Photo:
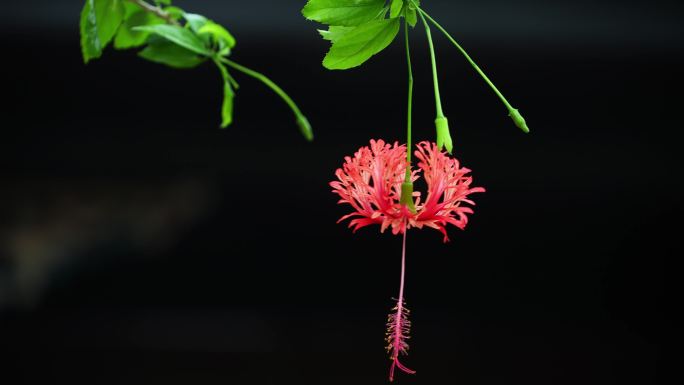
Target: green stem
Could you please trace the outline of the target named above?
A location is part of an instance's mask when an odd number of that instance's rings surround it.
[[[299,126],[307,140],[313,140],[313,135],[308,121],[296,104],[285,91],[263,74],[248,68],[226,58],[222,58],[219,60],[234,69],[254,78],[260,81],[270,88],[274,92],[287,104],[294,114],[297,120]]]
[[[407,119],[407,167],[406,171],[405,182],[411,182],[411,174],[410,170],[411,164],[412,140],[412,111],[413,89],[413,83],[414,83],[412,71],[412,66],[410,54],[408,22],[405,20],[404,24],[406,52],[408,73],[408,96]]]
[[[417,7],[419,14],[425,23],[425,17],[446,36],[456,47],[464,56],[471,65],[479,74],[483,79],[492,89],[501,100],[509,111],[515,110],[506,99],[496,87],[468,54],[455,40],[442,26],[425,12],[421,8]]]
[[[237,82],[227,70],[223,64],[221,62],[219,58],[213,57],[212,59],[219,69],[221,73],[222,77],[225,82],[229,82],[234,90],[235,90],[239,89],[239,85]]]
[[[430,28],[423,16],[422,12],[418,12],[421,18],[425,28],[430,50],[433,79],[433,84],[435,96],[436,110],[437,118],[444,118],[444,114],[443,114],[440,95],[438,79],[438,74],[436,62],[436,57]]]

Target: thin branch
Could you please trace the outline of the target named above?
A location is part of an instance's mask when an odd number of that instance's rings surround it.
[[[159,6],[155,6],[148,3],[143,0],[127,0],[137,5],[147,12],[155,15],[165,20],[169,24],[173,25],[180,26],[180,23],[172,17],[172,15],[165,11],[161,8]]]

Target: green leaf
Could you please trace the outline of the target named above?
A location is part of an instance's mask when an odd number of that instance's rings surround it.
[[[87,0],[81,13],[80,25],[81,41],[81,45],[84,62],[87,63],[92,59],[100,57],[104,49],[113,38],[124,18],[125,11],[122,0]]]
[[[174,6],[169,6],[162,9],[174,19],[174,20],[178,20],[183,17],[184,12],[181,8]]]
[[[221,128],[226,128],[232,123],[233,119],[233,112],[235,92],[233,90],[229,81],[224,81],[224,96],[222,104],[221,112],[222,118]]]
[[[420,6],[420,1],[418,0],[412,0],[404,9],[405,14],[404,15],[406,19],[406,20],[411,27],[415,27],[416,26],[418,17],[417,16],[417,6]]]
[[[360,65],[366,61],[372,56],[380,52],[390,44],[398,33],[400,25],[400,19],[393,19],[374,20],[356,27],[353,30],[349,31],[335,41],[324,59],[323,64],[327,69],[349,69]]]
[[[417,23],[417,11],[414,9],[406,9],[405,14],[405,16],[406,20],[411,27],[415,27]]]
[[[136,27],[132,30],[152,33],[162,37],[182,47],[201,55],[211,56],[212,52],[205,46],[202,40],[191,31],[182,27],[174,25],[161,24],[159,25],[155,25]]]
[[[159,5],[171,5],[172,1],[170,0],[155,0],[155,3]]]
[[[208,34],[212,36],[218,42],[223,43],[227,47],[232,49],[236,45],[236,41],[234,37],[221,25],[211,21],[208,22],[198,29],[197,33],[201,35],[202,34]]]
[[[355,28],[353,27],[330,26],[328,30],[317,30],[321,35],[323,39],[330,41],[334,43],[347,33]]]
[[[187,22],[187,24],[193,32],[197,33],[209,20],[205,17],[201,15],[197,14],[189,13],[183,13],[183,17]]]
[[[390,13],[390,17],[393,18],[399,17],[401,13],[404,4],[404,0],[392,0],[391,4]]]
[[[81,12],[80,25],[81,49],[84,62],[87,63],[92,59],[100,57],[102,53],[102,45],[97,34],[97,28],[94,4],[94,0],[87,0]]]
[[[183,13],[183,17],[186,21],[185,27],[188,28],[192,31],[202,40],[204,45],[208,47],[211,46],[211,36],[206,34],[199,34],[199,30],[211,21],[203,15],[188,13]]]
[[[122,0],[95,0],[95,11],[97,23],[97,28],[98,36],[102,44],[103,48],[112,40],[123,20],[125,12]]]
[[[173,68],[181,69],[192,68],[204,62],[204,58],[200,57],[195,53],[167,40],[161,39],[150,41],[150,44],[144,49],[138,53],[139,56],[150,61],[166,65]]]
[[[307,19],[335,26],[356,26],[372,20],[382,13],[385,4],[385,0],[309,0],[305,7],[302,9],[302,13]]]
[[[131,2],[127,1],[125,1],[124,3],[123,1],[124,13],[124,21],[129,18],[136,13],[143,10],[139,7],[139,6]]]
[[[137,31],[133,29],[140,26],[164,24],[164,20],[143,10],[131,3],[126,3],[126,16],[124,21],[119,29],[114,41],[114,47],[117,49],[124,49],[138,47],[146,43],[149,33],[148,32]]]

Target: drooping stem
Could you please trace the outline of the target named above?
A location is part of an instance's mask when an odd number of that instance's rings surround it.
[[[408,90],[407,123],[407,152],[406,156],[407,162],[407,166],[405,178],[406,183],[411,183],[411,170],[410,172],[411,164],[412,142],[412,111],[413,89],[413,82],[414,84],[409,42],[409,30],[408,22],[404,21],[406,54],[408,74]]]
[[[421,18],[424,25],[429,45],[430,52],[431,56],[431,61],[433,80],[436,108],[436,112],[437,118],[444,118],[444,115],[442,109],[441,101],[438,78],[438,74],[436,62],[436,58],[435,51],[430,28],[423,16],[422,12],[418,12]]]
[[[300,129],[308,141],[309,140],[313,140],[313,134],[309,122],[293,100],[289,96],[285,91],[267,77],[259,72],[255,71],[226,58],[222,58],[219,60],[234,69],[254,78],[260,81],[267,86],[274,92],[287,104],[294,114]]]
[[[419,7],[418,6],[417,10],[424,22],[426,18],[448,38],[452,43],[463,55],[466,59],[471,65],[491,88],[504,104],[507,108],[510,111],[514,109],[506,99],[497,88],[469,55],[453,37],[435,20]]]
[[[169,24],[180,26],[180,23],[172,17],[169,13],[165,11],[161,8],[157,6],[152,5],[148,3],[143,0],[127,0],[130,2],[135,4],[147,12],[155,15],[165,20]]]

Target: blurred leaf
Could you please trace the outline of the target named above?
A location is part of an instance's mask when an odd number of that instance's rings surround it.
[[[189,30],[179,26],[173,25],[159,24],[161,25],[153,25],[136,27],[132,30],[152,33],[162,37],[182,47],[201,55],[211,56],[212,52],[207,48],[199,37]]]
[[[187,22],[187,24],[193,32],[198,33],[201,28],[209,21],[206,17],[198,14],[188,13],[183,13],[183,17]]]
[[[214,37],[217,42],[222,42],[226,47],[231,48],[235,47],[236,42],[235,38],[222,26],[212,21],[207,21],[207,23],[197,30],[198,34],[209,34]]]
[[[356,26],[374,19],[384,10],[385,0],[309,0],[301,12],[307,19],[335,26]]]
[[[184,12],[181,8],[174,6],[168,6],[163,9],[166,13],[170,15],[174,20],[178,20],[183,17]]]
[[[124,11],[124,21],[139,11],[143,10],[137,5],[132,2],[128,1],[124,1],[123,3]]]
[[[113,38],[124,18],[125,11],[122,0],[87,0],[81,13],[80,25],[81,41],[81,45],[84,62],[87,63],[92,59],[100,57],[104,49]]]
[[[175,68],[181,69],[192,68],[204,62],[205,59],[199,56],[195,53],[167,40],[161,39],[160,39],[149,42],[151,43],[144,49],[138,53],[139,56],[150,61],[166,65]]]
[[[147,40],[150,32],[147,32],[132,30],[136,27],[150,25],[165,24],[164,20],[154,15],[143,10],[131,3],[126,3],[126,15],[124,21],[119,29],[114,41],[114,47],[117,49],[124,49],[136,47],[143,45]]]
[[[199,30],[211,21],[202,15],[191,13],[183,13],[183,17],[186,21],[186,28],[188,28],[200,38],[205,46],[211,46],[211,36],[206,34],[199,34]]]
[[[360,65],[385,48],[391,43],[399,31],[400,23],[400,18],[390,19],[374,20],[358,26],[341,36],[335,41],[324,59],[323,64],[327,69],[349,69]]]
[[[122,23],[125,12],[123,4],[123,0],[95,0],[95,8],[98,36],[103,47],[104,48],[111,41],[120,25]]]
[[[97,33],[96,18],[94,6],[94,0],[87,0],[81,12],[80,25],[81,49],[84,62],[88,63],[91,59],[100,57],[102,52],[102,46]]]
[[[170,0],[155,0],[155,3],[159,5],[171,5],[172,1]]]

